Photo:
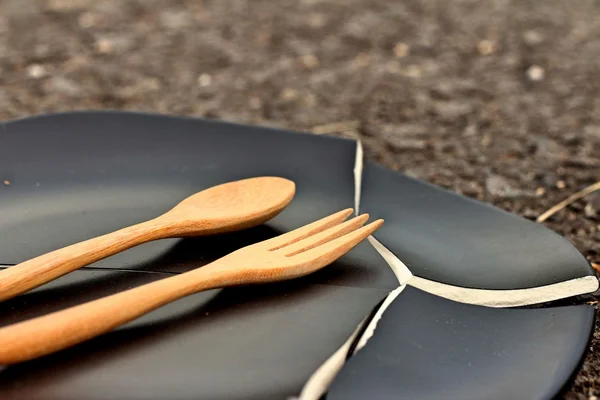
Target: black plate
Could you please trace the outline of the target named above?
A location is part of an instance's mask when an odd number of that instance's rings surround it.
[[[259,175],[276,175],[295,180],[298,193],[288,209],[267,224],[244,232],[218,237],[163,240],[147,244],[99,262],[17,298],[0,304],[0,324],[4,325],[203,265],[234,249],[270,237],[354,204],[353,172],[356,144],[348,140],[194,119],[119,112],[86,112],[43,116],[6,123],[0,131],[0,181],[9,181],[11,185],[0,185],[0,264],[11,265],[54,249],[157,216],[188,195],[218,183]],[[366,241],[335,264],[306,278],[280,284],[218,290],[187,297],[95,340],[35,361],[5,368],[0,374],[0,398],[57,399],[284,399],[298,394],[311,373],[343,343],[358,324],[398,284],[393,272]],[[504,310],[458,304],[408,287],[386,312],[372,340],[348,362],[332,385],[328,398],[458,398],[463,399],[550,398],[558,394],[582,361],[593,326],[593,308],[589,306]],[[491,207],[367,163],[364,170],[361,210],[387,222],[375,236],[410,266],[415,275],[458,286],[493,289],[529,288],[594,274],[586,261],[568,242],[543,227]]]

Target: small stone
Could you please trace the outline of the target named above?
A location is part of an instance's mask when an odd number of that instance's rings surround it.
[[[90,12],[85,12],[80,15],[78,19],[78,23],[80,27],[85,29],[90,28],[96,25],[98,21],[97,22],[97,17],[94,13]]]
[[[46,83],[47,91],[52,92],[73,96],[79,94],[81,90],[79,86],[74,82],[64,77],[60,76],[53,77]]]
[[[491,175],[486,179],[485,183],[487,192],[495,196],[506,198],[513,198],[523,196],[528,194],[521,191],[512,187],[510,183],[503,177],[498,175]]]
[[[599,192],[595,192],[589,195],[588,204],[586,205],[586,209],[589,205],[590,210],[593,210],[594,215],[596,215],[600,214],[600,194]]]
[[[474,124],[470,124],[464,129],[463,134],[463,136],[467,137],[471,137],[476,135],[478,131],[477,126]]]
[[[368,66],[371,62],[371,58],[369,54],[362,52],[361,52],[354,58],[353,62],[360,67],[364,67]]]
[[[97,51],[103,54],[108,54],[112,52],[113,51],[112,46],[109,40],[105,39],[100,39],[96,41],[96,47]]]
[[[298,92],[295,90],[291,88],[287,88],[283,89],[279,96],[281,100],[288,101],[295,100],[298,96]]]
[[[390,146],[396,150],[424,150],[427,146],[427,141],[420,139],[415,139],[395,137],[391,137],[387,140]]]
[[[406,69],[404,73],[405,76],[412,78],[418,78],[422,76],[422,69],[417,65],[409,65]]]
[[[8,180],[4,180],[3,183],[4,185],[8,186],[12,183]]]
[[[478,52],[482,55],[486,56],[491,54],[495,52],[496,50],[496,45],[493,41],[485,39],[485,40],[480,41],[477,46]]]
[[[543,42],[544,38],[542,34],[534,30],[529,30],[524,33],[523,37],[525,41],[528,45],[535,45],[539,44]]]
[[[566,188],[566,183],[562,180],[558,180],[556,183],[556,187],[561,190]]]
[[[540,81],[544,79],[545,75],[545,71],[541,66],[535,65],[531,65],[527,70],[526,74],[529,80],[534,81]]]
[[[529,150],[531,154],[536,154],[551,158],[556,157],[564,149],[556,141],[545,136],[531,135],[528,139],[528,144]]]
[[[188,26],[191,20],[188,12],[182,11],[165,11],[160,14],[159,19],[162,26],[169,30],[179,30]]]
[[[591,218],[598,216],[596,211],[592,205],[588,203],[584,208],[584,213],[586,217]]]
[[[394,46],[393,51],[394,55],[398,58],[402,58],[408,55],[409,51],[409,47],[406,43],[400,42]]]
[[[539,196],[543,196],[545,193],[545,189],[542,187],[538,187],[535,192],[536,196],[541,197]]]
[[[96,41],[95,46],[97,51],[102,54],[120,53],[124,53],[130,50],[134,47],[134,41],[130,37],[122,35],[111,35],[109,36],[100,37]]]
[[[321,13],[311,13],[308,18],[308,23],[310,27],[315,28],[320,28],[326,25],[327,21],[327,18],[325,14]]]
[[[472,107],[470,103],[466,102],[452,101],[446,102],[438,102],[434,104],[434,110],[437,116],[442,120],[450,122],[462,117],[466,116],[472,112]]]
[[[211,75],[204,73],[200,75],[199,76],[197,80],[200,87],[207,87],[211,85],[212,81],[212,79]]]
[[[43,77],[47,75],[47,72],[44,66],[39,64],[31,64],[31,65],[27,67],[27,73],[31,78],[38,79]]]
[[[311,54],[307,54],[302,56],[302,61],[305,66],[310,69],[313,69],[319,66],[319,61],[317,57]]]
[[[482,137],[481,141],[481,145],[485,147],[489,147],[492,142],[492,136],[488,134],[486,134]]]

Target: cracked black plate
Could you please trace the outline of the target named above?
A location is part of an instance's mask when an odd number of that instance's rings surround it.
[[[0,186],[0,264],[12,265],[48,251],[154,217],[188,195],[218,183],[260,175],[277,175],[296,181],[298,194],[289,207],[266,225],[235,234],[216,237],[163,240],[143,245],[102,261],[0,305],[0,324],[4,325],[198,267],[234,249],[270,237],[354,204],[353,172],[356,144],[348,140],[201,120],[118,112],[86,112],[43,116],[5,123],[0,131],[0,182],[11,182]],[[277,284],[209,291],[177,301],[104,336],[45,358],[3,369],[0,373],[0,398],[55,399],[283,399],[297,395],[310,375],[345,341],[357,325],[398,284],[393,272],[366,241],[330,267],[303,279]],[[593,307],[586,306],[520,310],[499,310],[456,303],[407,288],[386,312],[372,340],[348,362],[331,387],[330,398],[550,398],[557,395],[577,368],[587,347],[593,324]],[[364,170],[361,210],[387,220],[377,237],[420,276],[460,286],[493,289],[529,288],[593,274],[589,264],[568,242],[542,227],[495,209],[369,164]]]

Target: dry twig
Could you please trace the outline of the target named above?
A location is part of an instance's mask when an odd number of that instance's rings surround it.
[[[542,214],[537,218],[537,222],[544,222],[550,217],[557,212],[571,204],[577,200],[588,195],[597,190],[600,190],[600,181],[593,184],[570,196],[566,199],[560,202]]]

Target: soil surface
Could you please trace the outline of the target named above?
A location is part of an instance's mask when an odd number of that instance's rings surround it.
[[[565,198],[600,179],[600,1],[466,0],[447,2],[432,0],[250,0],[139,0],[135,1],[71,0],[1,0],[0,5],[0,119],[5,120],[44,112],[115,108],[197,116],[362,138],[367,156],[390,167],[532,219]],[[591,261],[600,262],[600,191],[576,202],[546,221],[547,225],[570,240]],[[596,333],[589,355],[566,399],[593,399],[600,395],[600,332]]]

